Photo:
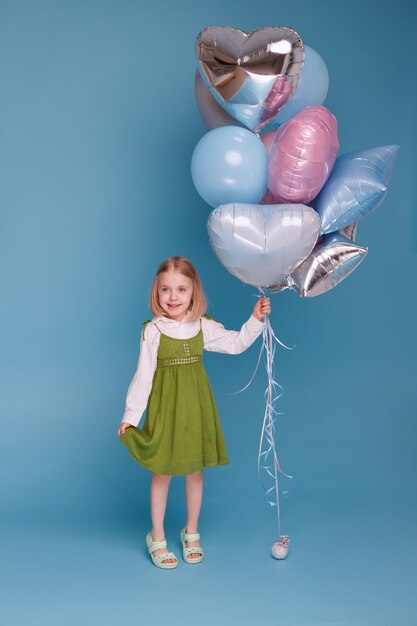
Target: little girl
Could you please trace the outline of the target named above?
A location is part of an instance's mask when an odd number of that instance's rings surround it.
[[[175,553],[168,552],[164,531],[164,519],[169,486],[173,475],[186,477],[187,523],[180,533],[184,561],[194,564],[202,561],[204,552],[199,542],[198,524],[203,492],[203,467],[213,467],[229,463],[224,439],[212,390],[202,362],[203,349],[236,355],[247,349],[263,331],[265,315],[270,313],[270,298],[262,298],[257,301],[252,314],[240,331],[226,330],[223,325],[206,315],[206,299],[198,274],[190,261],[183,257],[175,256],[165,259],[158,269],[152,287],[150,298],[150,308],[155,317],[144,322],[140,345],[140,353],[137,370],[128,389],[125,412],[117,433],[135,460],[152,472],[151,489],[151,507],[152,529],[145,539],[154,565],[168,570],[179,565]],[[136,428],[146,408],[146,418],[141,430]]]

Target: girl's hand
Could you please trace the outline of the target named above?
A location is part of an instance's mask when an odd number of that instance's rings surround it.
[[[271,314],[270,297],[261,297],[257,302],[254,308],[253,313],[254,317],[260,321],[264,323],[265,315]]]
[[[123,435],[127,429],[127,428],[132,427],[133,427],[132,425],[126,422],[122,422],[117,432],[118,435]]]

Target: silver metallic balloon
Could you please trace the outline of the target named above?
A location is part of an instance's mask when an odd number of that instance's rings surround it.
[[[297,32],[287,27],[267,27],[249,33],[229,27],[210,27],[203,30],[198,36],[196,42],[200,73],[205,83],[218,103],[228,114],[251,130],[257,131],[270,121],[290,98],[298,83],[304,60],[304,48],[301,38]]]
[[[195,79],[195,97],[198,110],[203,121],[207,129],[211,130],[215,128],[228,125],[243,126],[242,124],[233,118],[219,105],[206,86],[198,70],[196,70]]]
[[[357,227],[357,222],[353,223],[340,230],[340,234],[344,236],[348,239],[352,241],[356,241]]]
[[[366,256],[368,249],[357,245],[352,241],[339,233],[333,233],[322,237],[320,242],[311,253],[296,269],[293,273],[278,284],[273,286],[269,291],[275,293],[290,288],[298,292],[301,297],[312,297],[322,294],[338,285],[353,272]]]
[[[381,204],[385,197],[395,164],[398,152],[399,146],[395,145],[389,145],[345,154],[338,158],[326,183],[315,200],[315,208],[321,217],[322,225],[322,233],[329,233],[337,231],[352,223],[364,218]]]
[[[321,227],[318,215],[312,208],[302,204],[270,205],[242,204],[233,203],[223,205],[213,210],[209,217],[207,225],[210,243],[217,257],[229,272],[245,283],[260,287],[264,287],[279,281],[292,272],[312,252]]]

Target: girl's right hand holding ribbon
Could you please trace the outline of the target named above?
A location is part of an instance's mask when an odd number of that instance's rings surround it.
[[[253,312],[254,317],[256,317],[259,321],[264,322],[265,318],[265,315],[269,315],[271,312],[270,297],[262,297],[258,299],[255,305]]]

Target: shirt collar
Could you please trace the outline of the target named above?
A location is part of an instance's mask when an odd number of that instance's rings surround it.
[[[168,324],[181,325],[187,322],[194,321],[196,320],[190,320],[189,317],[190,312],[188,310],[184,317],[180,322],[176,320],[169,318],[165,316],[158,316],[153,318],[153,323],[157,323],[161,321]]]

